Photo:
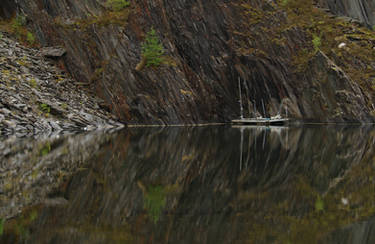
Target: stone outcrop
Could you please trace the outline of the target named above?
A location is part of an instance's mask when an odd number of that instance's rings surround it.
[[[52,61],[43,58],[44,53],[32,48],[27,48],[8,38],[4,35],[0,40],[0,135],[16,134],[20,136],[39,134],[45,134],[58,133],[63,131],[82,130],[90,130],[96,128],[104,128],[121,126],[121,124],[115,121],[109,113],[100,108],[100,100],[91,97],[85,94],[82,88],[77,87],[66,73],[55,66]]]
[[[66,54],[66,50],[64,48],[60,47],[46,47],[41,49],[41,54],[46,57],[49,58],[59,58]]]
[[[366,121],[366,118],[370,111],[368,107],[363,105],[366,104],[365,97],[359,86],[350,79],[341,68],[340,68],[323,53],[320,50],[311,60],[309,63],[309,69],[306,74],[312,78],[310,84],[303,90],[301,98],[301,104],[303,108],[307,113],[312,115],[310,119],[317,118],[322,121],[325,121],[327,112],[332,115],[332,119],[336,118],[338,119],[343,118],[349,120],[352,118],[357,116],[358,120],[362,121]]]

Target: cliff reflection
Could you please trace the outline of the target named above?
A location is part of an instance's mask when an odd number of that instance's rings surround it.
[[[80,168],[49,195],[55,198],[66,199],[66,204],[54,205],[42,203],[27,209],[18,217],[7,221],[4,227],[3,241],[11,243],[26,239],[30,243],[123,243],[129,242],[152,243],[271,243],[311,243],[331,241],[342,236],[336,232],[347,231],[349,225],[366,219],[374,214],[375,192],[375,171],[373,159],[374,132],[369,128],[334,128],[326,127],[304,128],[266,128],[254,127],[242,128],[209,127],[205,128],[131,129],[105,136],[106,140],[82,162]],[[23,234],[14,227],[20,225],[22,218],[27,234]]]

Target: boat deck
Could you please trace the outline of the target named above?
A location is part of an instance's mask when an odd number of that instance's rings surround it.
[[[243,118],[245,119],[240,119],[232,120],[232,124],[251,125],[283,125],[289,123],[291,120],[287,118],[280,118],[276,119],[268,118],[262,118],[258,119],[254,118]]]

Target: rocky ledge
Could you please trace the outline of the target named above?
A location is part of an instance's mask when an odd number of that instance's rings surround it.
[[[55,65],[54,60],[45,57],[42,50],[27,48],[9,38],[4,33],[0,39],[0,135],[16,134],[18,136],[23,136],[41,134],[59,133],[63,131],[89,130],[106,128],[121,127],[121,123],[117,122],[115,117],[100,107],[101,102],[99,99],[88,96],[81,88],[60,69]]]

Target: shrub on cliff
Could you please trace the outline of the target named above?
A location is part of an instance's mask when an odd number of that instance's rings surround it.
[[[23,15],[17,15],[12,21],[12,26],[14,29],[18,29],[25,26],[27,24],[27,20],[25,16]]]
[[[17,37],[19,39],[27,33],[27,31],[25,28],[26,23],[27,21],[25,16],[21,15],[16,15],[18,16],[14,17],[11,23],[12,31]]]
[[[314,34],[312,42],[314,47],[314,50],[317,51],[320,49],[321,43],[321,38],[315,35]]]
[[[148,33],[147,32],[146,38],[143,44],[142,45],[142,55],[146,60],[146,64],[145,64],[147,67],[152,66],[157,66],[161,64],[163,60],[162,57],[164,53],[164,50],[162,44],[161,44],[159,39],[156,34],[156,32],[153,27]]]
[[[114,11],[120,11],[125,8],[129,6],[130,4],[130,2],[126,0],[108,0],[107,3],[108,7],[112,9]]]
[[[27,19],[25,15],[19,14],[12,18],[13,19],[1,21],[0,26],[0,28],[2,32],[6,32],[10,34],[15,37],[19,41],[32,46],[37,45],[35,36],[27,28]],[[0,32],[0,37],[1,39],[2,35]]]
[[[26,37],[27,42],[30,44],[34,44],[35,40],[35,39],[34,35],[30,32],[27,32]]]

